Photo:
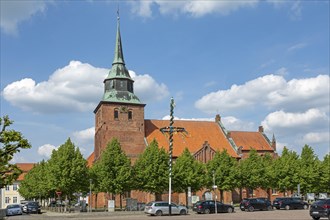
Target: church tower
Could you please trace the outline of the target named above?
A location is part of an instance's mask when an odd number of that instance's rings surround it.
[[[95,160],[99,159],[102,152],[113,137],[118,139],[124,152],[134,161],[143,151],[145,147],[144,137],[145,133],[144,124],[144,110],[145,104],[142,104],[139,99],[134,93],[133,86],[134,82],[129,73],[125,65],[121,39],[119,18],[118,16],[117,26],[116,43],[113,63],[108,75],[104,81],[104,93],[102,99],[94,111],[95,115],[95,131],[94,146]]]

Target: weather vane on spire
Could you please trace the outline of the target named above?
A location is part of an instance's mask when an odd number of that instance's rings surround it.
[[[120,20],[119,11],[119,5],[117,5],[117,20],[119,21]]]

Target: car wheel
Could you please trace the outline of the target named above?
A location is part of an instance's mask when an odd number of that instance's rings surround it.
[[[253,212],[254,210],[254,209],[251,205],[248,209],[249,212]]]
[[[281,208],[277,207],[275,208],[278,210]]]
[[[305,204],[303,207],[303,209],[306,209],[304,210],[308,209],[308,205]]]
[[[319,220],[321,218],[319,217],[311,217],[315,220]]]
[[[205,209],[204,212],[206,214],[210,214],[210,209]]]
[[[286,210],[290,210],[290,206],[288,205],[286,205],[285,208]]]
[[[230,207],[228,207],[227,211],[228,213],[232,213],[233,211],[234,210]]]
[[[161,210],[157,210],[155,214],[157,216],[161,216],[163,214]]]
[[[182,209],[181,211],[180,209],[180,215],[186,215],[186,213],[187,215],[186,210]]]
[[[267,209],[268,211],[272,211],[273,207],[272,209],[272,206],[268,206]]]

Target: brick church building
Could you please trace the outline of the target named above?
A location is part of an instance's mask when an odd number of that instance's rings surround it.
[[[108,142],[113,138],[118,138],[123,150],[133,163],[153,139],[156,139],[160,147],[168,150],[168,140],[159,129],[169,125],[169,120],[161,120],[145,119],[144,114],[144,109],[147,105],[142,103],[134,93],[134,82],[126,68],[123,53],[119,22],[118,18],[114,58],[111,69],[108,75],[104,80],[104,92],[103,97],[94,111],[95,115],[95,129],[94,152],[89,156],[88,161],[90,166],[99,159]],[[276,156],[276,142],[274,136],[271,141],[264,133],[262,125],[257,131],[228,131],[222,123],[220,115],[216,115],[214,121],[175,120],[174,126],[179,127],[184,127],[190,136],[184,138],[180,135],[174,135],[173,159],[179,157],[186,147],[196,159],[204,163],[212,159],[216,151],[221,151],[226,149],[230,155],[238,160],[246,158],[251,147],[257,150],[260,155],[268,152]],[[156,199],[154,195],[132,191],[127,197],[136,199],[140,202],[148,202]],[[239,198],[231,192],[227,192],[224,196],[225,202],[238,202]],[[173,202],[185,204],[185,195],[175,194],[171,197]],[[106,203],[107,199],[105,194],[101,195],[98,195],[97,207],[103,207]],[[256,196],[268,197],[266,192],[257,190],[253,192]],[[209,190],[206,189],[196,194],[202,199]],[[95,195],[93,195],[92,207],[95,207]],[[247,192],[243,190],[243,197],[247,197]],[[167,195],[162,199],[167,200]]]

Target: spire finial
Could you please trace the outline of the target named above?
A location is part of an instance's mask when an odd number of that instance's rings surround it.
[[[117,6],[117,17],[118,23],[120,19],[119,12],[119,3]]]

